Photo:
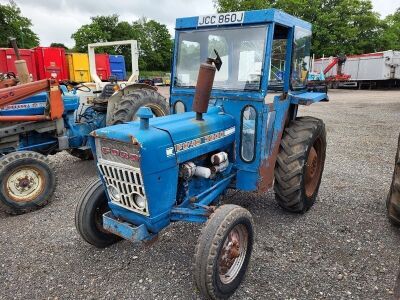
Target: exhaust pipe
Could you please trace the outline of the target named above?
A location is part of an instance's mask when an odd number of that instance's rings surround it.
[[[202,114],[207,112],[216,70],[220,70],[222,63],[222,61],[217,51],[214,48],[214,51],[217,57],[215,59],[207,58],[206,62],[200,65],[195,94],[193,103],[192,110],[196,112],[196,120],[201,121],[203,120]]]
[[[11,38],[9,39],[12,49],[13,47],[17,60],[14,62],[19,80],[22,84],[31,82],[29,73],[26,62],[25,60],[21,59],[19,51],[16,40],[15,38]]]

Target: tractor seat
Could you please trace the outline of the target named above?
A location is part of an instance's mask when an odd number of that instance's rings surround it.
[[[114,88],[115,84],[109,83],[105,85],[98,98],[103,100],[106,99],[110,98],[115,92]]]

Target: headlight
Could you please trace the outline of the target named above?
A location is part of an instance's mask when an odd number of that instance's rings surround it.
[[[121,194],[119,192],[117,188],[111,185],[109,185],[107,189],[108,189],[109,195],[115,200],[119,202],[120,202],[121,198]]]
[[[143,210],[144,209],[146,208],[146,199],[140,195],[136,194],[135,196],[134,194],[134,201],[137,207]]]

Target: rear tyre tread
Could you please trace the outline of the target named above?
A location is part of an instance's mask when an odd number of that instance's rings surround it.
[[[391,223],[396,226],[400,227],[400,135],[399,135],[397,152],[395,159],[395,167],[393,172],[392,181],[386,202],[387,212],[388,217]]]
[[[305,167],[309,151],[312,146],[314,141],[319,137],[323,140],[323,157],[321,175],[322,176],[325,158],[326,140],[326,135],[325,126],[322,120],[312,117],[300,117],[295,120],[290,122],[289,126],[285,129],[280,147],[280,151],[277,157],[275,171],[275,182],[274,187],[277,203],[283,208],[288,211],[302,213],[308,210],[314,204],[318,191],[321,179],[320,177],[315,191],[312,197],[306,197],[304,185]]]
[[[93,160],[93,154],[91,150],[92,149],[84,149],[86,150],[78,149],[68,149],[67,152],[71,155],[80,159],[84,161],[89,160]]]
[[[123,96],[115,111],[114,115],[112,119],[112,124],[118,124],[134,120],[135,115],[140,107],[145,106],[151,105],[155,107],[160,114],[156,116],[168,115],[169,110],[166,98],[157,92],[153,90],[147,89],[137,89],[131,93]]]

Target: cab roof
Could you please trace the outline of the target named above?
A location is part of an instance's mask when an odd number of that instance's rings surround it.
[[[266,9],[264,10],[258,10],[239,12],[224,13],[190,17],[180,18],[176,18],[176,30],[189,29],[207,28],[214,27],[245,25],[253,25],[258,24],[269,23],[274,22],[287,27],[292,27],[297,26],[311,31],[312,25],[310,23],[298,18],[288,14],[280,10],[276,9]],[[199,23],[203,17],[213,17],[217,18],[222,15],[235,14],[241,14],[244,13],[242,22],[216,24],[204,25],[200,26]]]

